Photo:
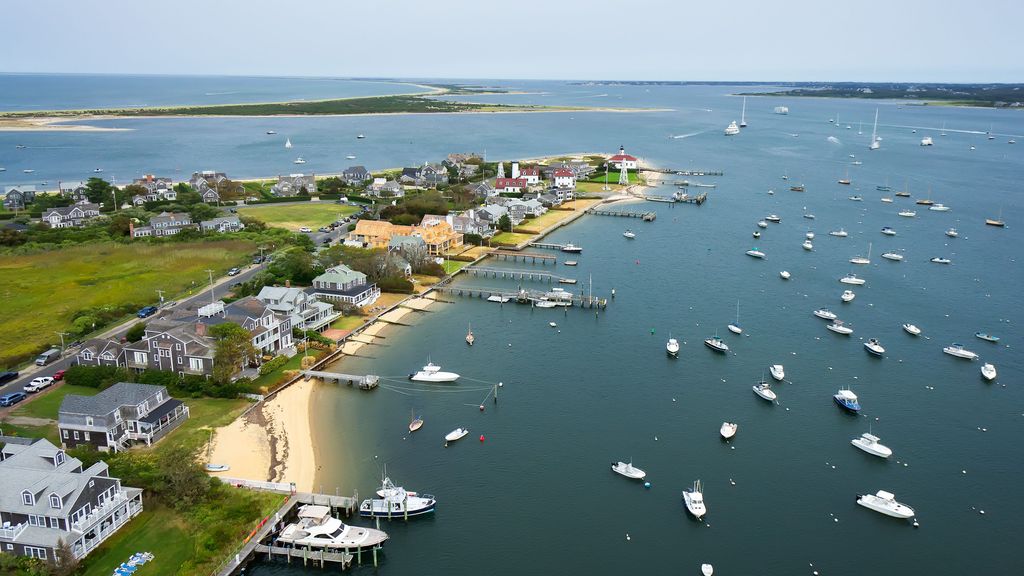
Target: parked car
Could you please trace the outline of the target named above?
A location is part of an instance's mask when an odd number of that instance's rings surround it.
[[[24,387],[24,391],[28,393],[37,392],[53,384],[53,377],[37,377]]]
[[[324,226],[317,229],[322,233],[326,233],[330,231],[330,230],[328,227]]]
[[[62,369],[57,371],[53,374],[53,380],[56,381],[62,381],[65,375],[66,371],[66,370]]]
[[[14,392],[1,396],[0,397],[0,407],[7,407],[12,406],[28,397],[24,392]]]
[[[147,306],[137,311],[137,318],[145,318],[155,314],[159,309],[155,306]]]
[[[227,273],[227,275],[232,276],[234,276],[239,274],[241,270],[236,267],[232,267]]]
[[[17,378],[19,374],[17,371],[7,371],[0,373],[0,384],[4,384],[13,380]]]
[[[265,259],[261,256],[255,256],[253,259],[253,264],[261,264],[264,260]]]
[[[299,232],[304,233],[311,233],[312,231],[312,229],[304,226],[299,229]]]
[[[56,360],[60,357],[61,350],[57,348],[52,348],[40,354],[36,359],[34,363],[38,366],[44,366]]]

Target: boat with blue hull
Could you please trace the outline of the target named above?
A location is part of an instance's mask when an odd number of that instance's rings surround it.
[[[859,412],[861,408],[857,396],[851,390],[845,389],[841,389],[833,397],[836,403],[842,408],[851,412]]]
[[[416,516],[434,512],[436,500],[432,495],[406,491],[403,487],[395,486],[389,477],[384,477],[381,489],[377,491],[378,498],[367,499],[362,502],[359,509],[360,516],[367,517],[400,518]]]

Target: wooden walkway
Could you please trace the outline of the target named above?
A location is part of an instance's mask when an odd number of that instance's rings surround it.
[[[533,305],[542,300],[555,300],[546,292],[531,290],[524,290],[514,291],[486,288],[477,288],[461,286],[447,286],[436,290],[456,296],[486,299],[492,296],[497,296],[505,299],[510,303]],[[573,306],[578,306],[582,308],[594,308],[603,309],[607,307],[608,299],[599,297],[580,294],[573,294],[565,292],[564,302]]]
[[[657,215],[656,212],[643,212],[627,211],[608,209],[600,210],[592,208],[587,211],[588,213],[596,215],[611,216],[624,217],[639,218],[647,222],[651,222],[655,220]]]
[[[305,370],[301,372],[307,379],[312,378],[319,378],[327,381],[334,380],[340,384],[344,382],[364,390],[369,390],[378,386],[379,382],[379,377],[375,375],[355,375],[323,371]]]
[[[528,245],[532,247],[544,249],[563,250],[569,245],[565,244],[554,243],[534,242],[529,242]]]
[[[505,260],[511,260],[516,261],[521,260],[525,262],[529,259],[531,263],[535,263],[539,260],[542,264],[553,263],[557,263],[557,257],[549,255],[536,253],[530,253],[506,250],[495,250],[489,254],[496,258],[501,258]]]
[[[343,569],[349,567],[355,557],[352,553],[336,552],[327,552],[323,550],[311,550],[307,548],[294,548],[257,544],[253,551],[258,554],[266,554],[268,560],[272,560],[276,557],[284,557],[290,563],[293,558],[301,559],[305,566],[309,561],[322,567],[328,562],[340,563]]]
[[[476,276],[483,275],[484,277],[499,278],[505,278],[523,280],[533,280],[550,282],[556,282],[566,284],[574,284],[578,281],[574,279],[563,277],[550,273],[497,268],[479,267],[465,267],[463,272]]]

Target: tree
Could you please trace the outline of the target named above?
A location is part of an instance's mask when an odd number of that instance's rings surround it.
[[[146,325],[144,322],[137,322],[126,332],[125,337],[127,341],[132,343],[140,341],[144,337]]]
[[[124,187],[122,191],[124,200],[127,202],[137,196],[143,196],[148,194],[149,190],[144,186],[137,184],[131,184]]]
[[[506,232],[512,232],[512,223],[510,217],[506,214],[502,214],[498,221],[498,226],[499,231]]]
[[[91,203],[103,203],[110,196],[112,187],[109,183],[102,179],[95,177],[88,178],[86,185],[86,195]]]
[[[317,275],[313,255],[300,248],[290,248],[276,256],[266,270],[280,283],[287,281],[305,285],[310,284]]]
[[[202,197],[199,193],[194,191],[189,187],[188,189],[177,193],[176,200],[184,206],[191,206],[202,205],[203,201]]]
[[[196,462],[195,456],[188,447],[180,446],[169,447],[160,453],[157,462],[157,469],[160,481],[160,491],[165,501],[178,510],[191,510],[205,499],[210,487],[210,479],[201,469]]]
[[[209,331],[216,340],[214,357],[213,378],[220,383],[227,383],[243,363],[255,359],[258,352],[252,344],[252,336],[250,332],[237,324],[229,323],[212,326]]]
[[[200,222],[204,220],[208,220],[220,216],[220,212],[217,208],[201,202],[191,206],[189,212],[193,222]]]
[[[63,538],[59,538],[53,552],[53,558],[48,560],[48,571],[51,576],[70,576],[76,572],[79,564],[78,560],[75,556],[72,547]]]

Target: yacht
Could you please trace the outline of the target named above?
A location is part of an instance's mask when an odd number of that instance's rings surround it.
[[[985,363],[981,368],[981,375],[988,381],[992,381],[997,377],[997,373],[996,369],[994,365],[990,363]]]
[[[297,548],[314,548],[356,550],[371,549],[381,545],[390,538],[387,533],[371,528],[348,526],[338,519],[331,516],[331,507],[319,505],[304,505],[299,508],[297,521],[286,526],[276,538],[277,542],[287,544]]]
[[[902,326],[903,330],[909,334],[915,336],[921,335],[921,329],[915,325],[910,323],[904,323]]]
[[[950,207],[943,205],[945,204],[937,203],[929,207],[929,210],[934,211],[945,212],[950,211]]]
[[[716,335],[715,337],[708,338],[704,340],[705,345],[714,351],[722,353],[727,353],[729,350],[729,346]]]
[[[414,432],[418,430],[424,425],[424,420],[420,417],[415,417],[413,412],[411,415],[411,419],[408,427],[409,433]]]
[[[813,245],[811,241],[809,240],[805,240],[802,244],[803,249],[808,250],[808,251],[813,250]]]
[[[915,202],[916,205],[931,206],[935,203],[930,199],[930,195],[931,193],[929,190],[929,197],[924,199],[920,199],[916,201]]]
[[[785,377],[784,369],[784,365],[771,365],[769,368],[769,372],[774,379],[778,381],[783,381]]]
[[[951,260],[947,258],[941,257],[934,257],[930,259],[930,262],[935,263],[946,264],[950,264]]]
[[[980,356],[976,353],[966,349],[961,345],[957,343],[954,343],[942,349],[944,353],[963,359],[974,360]]]
[[[387,518],[396,517],[414,516],[434,512],[436,501],[433,495],[410,492],[401,487],[395,486],[389,478],[384,477],[381,488],[377,493],[378,498],[366,499],[361,503],[359,511],[360,516],[369,517],[383,517]]]
[[[884,203],[893,203],[893,199],[890,197],[883,197],[879,200]]]
[[[707,511],[703,499],[701,481],[697,480],[690,491],[683,491],[682,497],[687,509],[696,519],[701,520]]]
[[[757,226],[762,229],[767,228],[767,223],[765,220],[761,220],[757,222]]]
[[[773,403],[776,400],[777,396],[771,388],[769,383],[765,380],[761,380],[752,387],[754,393],[763,399]]]
[[[753,237],[756,238],[760,238],[761,234],[760,231],[755,230],[752,234]]]
[[[867,453],[884,458],[889,458],[892,454],[892,450],[888,447],[880,443],[880,438],[869,433],[863,433],[861,436],[852,440],[851,444]]]
[[[854,257],[849,260],[850,263],[862,265],[870,264],[870,259],[872,247],[871,243],[869,243],[869,249],[867,257],[857,256]]]
[[[568,243],[561,248],[561,252],[572,253],[582,253],[582,247],[577,246],[571,243]]]
[[[307,162],[301,157],[299,157],[292,163],[297,164],[304,164]]]
[[[898,216],[911,218],[916,217],[916,212],[911,210],[902,210],[898,212]]]
[[[957,238],[958,236],[958,232],[956,228],[949,228],[945,233],[946,237]]]
[[[463,427],[459,427],[445,435],[445,443],[456,441],[464,437],[469,433],[468,429]]]
[[[739,126],[737,125],[736,121],[732,121],[726,128],[724,131],[724,135],[730,136],[739,134],[740,130]]]
[[[894,236],[896,235],[896,231],[893,228],[889,227],[884,227],[881,229],[881,233],[885,235]]]
[[[780,272],[780,276],[781,278],[786,280],[790,279],[791,275],[788,271],[784,270]]]
[[[884,356],[885,350],[877,339],[871,338],[863,344],[868,353],[878,357]]]
[[[631,461],[629,463],[625,463],[620,461],[611,463],[611,470],[621,475],[631,479],[635,479],[639,480],[645,478],[646,474],[644,470],[634,467]]]
[[[855,285],[864,285],[866,281],[863,279],[858,277],[854,274],[850,273],[839,280],[841,283]]]
[[[882,254],[881,257],[889,260],[896,261],[901,261],[905,258],[903,255],[897,252],[890,251]]]
[[[727,325],[727,329],[731,332],[738,334],[742,334],[743,330],[739,323],[739,302],[737,302],[736,311],[736,319],[734,322]]]
[[[287,149],[289,149],[293,147],[292,143],[290,142],[290,138],[286,138],[286,142],[284,146]]]
[[[927,136],[922,138],[920,142],[920,146],[932,146],[933,144],[933,139],[929,136]]]
[[[727,440],[732,438],[736,433],[738,428],[738,424],[729,422],[723,422],[720,428],[720,434],[722,438]]]
[[[861,408],[857,397],[850,389],[840,389],[833,397],[835,401],[840,407],[853,412],[858,412]]]
[[[815,236],[814,232],[813,231],[809,231],[805,234],[805,238],[809,240],[813,240]]]
[[[419,371],[410,375],[409,379],[414,381],[429,382],[455,382],[459,377],[458,373],[446,372],[441,371],[441,367],[430,362]]]
[[[847,198],[850,199],[848,200],[860,202],[864,200],[863,199],[860,195],[853,195]]]
[[[843,335],[849,335],[853,333],[853,329],[850,328],[843,323],[843,321],[836,319],[830,324],[826,325],[826,328],[836,333]]]
[[[913,509],[903,504],[896,501],[893,494],[882,490],[880,490],[875,494],[858,495],[857,502],[860,505],[880,513],[890,516],[903,519],[908,519],[913,517],[915,513]]]
[[[837,315],[826,308],[822,308],[814,311],[813,313],[816,317],[827,320],[837,320]]]
[[[772,214],[771,214],[765,217],[766,221],[774,223],[781,223],[781,219],[778,215]]]
[[[998,217],[995,219],[986,219],[985,222],[986,225],[998,227],[1005,227],[1005,223],[1002,219],[1002,208],[1000,208]]]
[[[765,258],[765,253],[755,248],[747,251],[746,252],[747,255],[756,258],[761,259]]]
[[[633,239],[637,236],[636,235],[632,230],[628,229],[623,233],[624,237],[628,239]]]
[[[905,190],[901,191],[899,191],[894,194],[895,196],[908,198],[911,196],[909,192]]]
[[[673,357],[677,357],[680,349],[680,346],[676,338],[669,338],[669,339],[666,345],[666,353]]]
[[[990,342],[994,343],[998,343],[1000,339],[999,337],[983,332],[976,332],[975,336],[980,339]]]
[[[782,115],[788,115],[789,111],[788,107],[784,106],[778,106],[773,109],[773,113],[775,114]]]
[[[877,130],[878,110],[876,107],[876,112],[874,122],[871,138],[869,146],[869,150],[876,150],[880,148],[880,143],[881,139],[877,135]]]
[[[856,296],[854,292],[850,290],[845,290],[841,296],[841,300],[845,303],[851,302]]]
[[[838,229],[840,230],[834,230],[829,232],[829,235],[835,237],[847,237],[848,233],[842,228]]]

